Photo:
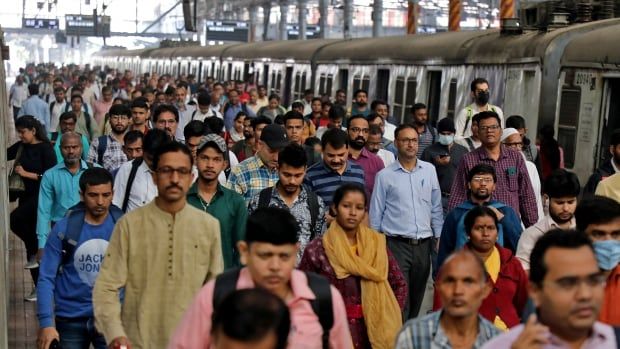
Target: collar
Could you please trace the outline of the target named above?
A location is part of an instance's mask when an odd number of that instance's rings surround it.
[[[193,195],[197,196],[199,191],[198,188],[198,180],[192,184],[189,189],[187,193],[188,197],[189,195]],[[223,194],[223,189],[222,185],[218,182],[217,184],[216,191],[215,195],[217,196]]]
[[[80,162],[80,170],[83,170],[88,169],[88,165],[87,162],[81,159]],[[67,164],[63,160],[61,164],[63,165],[59,168],[62,168],[67,169],[69,172],[69,168],[65,165]]]
[[[308,285],[307,277],[305,273],[296,269],[293,269],[289,283],[294,297],[289,303],[290,304],[299,299],[312,300],[316,299],[316,297]],[[240,270],[239,278],[237,282],[237,289],[255,288],[255,284],[247,267],[245,267]]]
[[[558,224],[559,223],[556,223],[550,215],[551,214],[547,214],[544,218],[545,218],[545,222],[548,228],[550,228],[546,230],[556,229],[554,228],[560,228]],[[576,227],[576,221],[574,215],[571,219],[570,224],[571,229]]]
[[[301,185],[300,186],[300,190],[297,196],[293,202],[294,203],[298,201],[305,200],[307,194],[305,190],[305,186],[303,184]],[[280,185],[280,181],[279,179],[274,187],[273,185],[272,192],[272,198],[277,198],[282,201],[284,201],[281,196],[279,192],[278,187]]]
[[[485,148],[482,145],[475,150],[473,150],[478,152],[478,156],[480,160],[494,160],[489,157],[489,154]],[[501,159],[507,158],[508,154],[506,147],[502,144],[500,144],[500,155],[498,161]]]
[[[256,154],[251,157],[255,160],[252,160],[257,163],[259,168],[264,168],[269,171],[271,172],[272,170],[268,168],[268,167],[263,161],[258,154]]]
[[[416,164],[413,171],[410,171],[404,168],[399,160],[398,159],[391,164],[390,163],[390,167],[391,165],[394,171],[402,171],[406,173],[410,173],[415,171],[416,169],[420,169],[423,168],[420,159],[417,159]]]
[[[435,312],[430,319],[432,322],[432,330],[431,334],[433,342],[438,344],[442,348],[451,347],[449,340],[440,324],[440,320],[444,310],[440,310]],[[478,331],[475,343],[478,343],[478,337],[484,332],[482,327],[483,321],[482,317],[478,314]]]
[[[610,328],[610,331],[605,331],[607,326],[597,321],[593,325],[591,329],[591,333],[586,340],[586,344],[591,341],[595,339],[600,339],[605,342],[610,342],[614,340],[614,334],[609,332],[614,330]],[[551,344],[555,346],[562,347],[566,346],[566,342],[551,332],[549,337]]]

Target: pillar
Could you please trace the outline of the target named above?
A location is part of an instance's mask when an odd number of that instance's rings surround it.
[[[306,18],[306,14],[307,0],[298,0],[298,24],[299,30],[298,39],[301,40],[305,40],[306,38],[306,25],[307,27]]]
[[[343,35],[345,39],[350,39],[352,36],[352,29],[353,23],[352,19],[353,15],[353,0],[345,0],[344,2]]]
[[[500,19],[510,18],[514,18],[514,0],[501,0],[500,5]]]
[[[382,20],[383,12],[383,0],[374,0],[373,5],[373,10],[372,14],[373,26],[372,31],[373,37],[379,37],[383,35],[383,24]]]
[[[279,33],[279,40],[287,40],[287,33],[288,11],[289,7],[288,4],[288,0],[281,0],[280,3],[280,12]]]
[[[327,38],[327,32],[326,34],[327,29],[327,25],[328,5],[328,0],[318,0],[320,18],[319,19],[319,37],[322,38]]]
[[[268,34],[269,30],[270,18],[271,8],[271,4],[270,2],[266,2],[263,6],[264,19],[263,24],[263,41],[268,41],[269,39]]]
[[[413,0],[409,0],[408,3],[408,10],[407,15],[408,13],[407,26],[407,34],[416,34],[417,27],[416,23],[417,17],[417,5]]]
[[[460,9],[461,3],[460,5],[460,0],[450,0],[449,3],[449,25],[448,27],[449,31],[459,31],[460,29]]]
[[[248,10],[249,12],[249,36],[248,41],[251,42],[255,42],[256,40],[256,26],[257,12],[257,8],[255,5],[251,5]]]

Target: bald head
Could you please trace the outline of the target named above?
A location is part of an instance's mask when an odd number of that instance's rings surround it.
[[[452,264],[457,264],[465,262],[469,265],[470,263],[475,267],[470,269],[472,274],[476,274],[476,278],[479,278],[485,282],[487,281],[487,275],[484,263],[480,257],[470,250],[466,249],[462,249],[456,251],[448,256],[441,267],[438,274],[440,279],[443,271],[448,269],[452,267]]]
[[[61,146],[65,145],[68,142],[72,140],[74,141],[77,140],[79,145],[81,146],[81,137],[78,133],[69,131],[62,134],[61,141]]]

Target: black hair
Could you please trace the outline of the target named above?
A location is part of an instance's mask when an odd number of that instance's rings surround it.
[[[345,109],[340,106],[335,105],[331,107],[329,111],[328,118],[331,120],[335,120],[344,119],[346,113]]]
[[[610,136],[610,145],[612,146],[616,146],[620,144],[620,129],[617,129],[613,130]]]
[[[83,98],[82,96],[78,94],[73,94],[72,92],[72,95],[70,99],[71,103],[74,99],[78,99],[82,102],[80,103],[83,103]]]
[[[554,139],[554,127],[551,125],[545,125],[539,130],[540,148],[540,152],[549,163],[552,169],[557,169],[560,165],[561,156],[559,143]]]
[[[291,109],[294,110],[292,109],[302,108],[303,110],[304,106],[303,103],[299,102],[300,101],[296,101],[291,104]]]
[[[288,111],[283,117],[284,123],[285,125],[287,121],[292,120],[301,120],[305,124],[304,120],[304,116],[300,113],[294,110],[290,110],[292,111]]]
[[[352,115],[348,120],[348,124],[351,125],[352,121],[358,119],[362,119],[368,123],[367,117],[362,114],[355,114],[357,115]]]
[[[315,103],[313,102],[317,101],[321,102],[322,105],[322,98],[320,97],[313,97],[311,101],[311,103]]]
[[[171,105],[165,104],[161,104],[155,108],[153,115],[153,122],[157,122],[160,115],[165,112],[169,112],[174,114],[176,122],[178,123],[179,121],[179,112],[177,108]]]
[[[313,94],[313,90],[311,89],[305,89],[303,92],[304,96],[309,94]]]
[[[245,240],[248,245],[254,242],[262,242],[276,245],[297,244],[300,228],[298,223],[294,216],[286,209],[271,207],[262,207],[255,210],[248,218],[246,228]],[[275,221],[279,224],[274,224]]]
[[[496,228],[500,225],[497,217],[494,211],[490,208],[486,206],[476,206],[467,212],[464,218],[464,225],[465,231],[468,236],[470,235],[473,227],[477,218],[487,216],[493,218]]]
[[[157,169],[161,158],[164,154],[169,153],[173,153],[180,152],[186,155],[190,161],[190,169],[193,164],[193,157],[190,150],[186,145],[176,141],[171,141],[167,143],[160,146],[155,153],[153,157],[153,169]],[[150,135],[151,131],[145,136],[147,137]]]
[[[490,111],[483,111],[477,114],[476,113],[478,123],[479,123],[483,120],[493,118],[497,121],[501,128],[501,120],[499,116],[496,112]]]
[[[529,279],[531,283],[541,286],[547,272],[547,267],[544,260],[545,255],[548,250],[552,248],[577,249],[586,246],[594,253],[593,245],[589,237],[581,231],[576,230],[572,230],[553,229],[540,237],[535,244],[530,255],[530,268]]]
[[[155,92],[153,88],[149,87],[145,87],[142,91],[143,95],[146,94],[151,93],[155,94],[153,93]]]
[[[329,106],[331,108],[333,105],[333,103],[328,100],[323,100],[321,104],[322,108],[327,107],[325,106]]]
[[[480,84],[487,83],[485,84],[489,85],[489,83],[486,79],[482,78],[478,77],[480,78],[476,78],[471,82],[470,87],[471,92],[475,92],[476,90],[476,86]]]
[[[324,150],[328,144],[335,149],[339,149],[343,147],[343,146],[348,147],[349,143],[348,136],[346,132],[340,129],[336,128],[333,128],[326,130],[322,136],[321,141],[321,145]]]
[[[304,148],[296,143],[290,143],[282,149],[279,153],[278,158],[278,164],[281,168],[285,164],[294,168],[299,168],[307,166],[307,156]]]
[[[404,124],[398,125],[394,131],[394,139],[396,140],[401,131],[407,129],[411,129],[415,131],[417,135],[417,132],[418,134],[416,127],[411,124],[406,123]]]
[[[364,206],[368,206],[368,197],[366,192],[364,188],[361,184],[352,182],[346,182],[336,189],[333,195],[332,204],[334,207],[338,207],[339,204],[347,193],[353,192],[357,192],[362,194],[364,198]]]
[[[312,136],[313,137],[308,137],[304,142],[304,144],[308,146],[313,147],[318,144],[320,145],[321,144],[321,140],[319,138]]]
[[[172,142],[170,135],[165,131],[158,129],[152,129],[143,137],[143,152],[144,152],[150,155],[156,155],[158,148],[162,147],[162,146]]]
[[[575,174],[564,169],[556,169],[544,180],[543,187],[543,193],[547,195],[551,198],[572,197],[578,197],[581,189],[578,177]]]
[[[24,115],[20,117],[15,121],[15,130],[23,129],[27,129],[33,131],[34,131],[34,135],[36,139],[42,142],[49,142],[45,128],[41,122],[32,115]]]
[[[235,115],[234,120],[235,121],[239,120],[238,119],[242,117],[246,117],[248,116],[246,112],[242,111],[240,111]]]
[[[150,109],[148,102],[146,99],[147,98],[142,98],[140,97],[133,100],[132,101],[130,105],[130,107],[131,109],[136,108],[140,108],[148,110]]]
[[[30,96],[38,95],[39,93],[39,85],[35,83],[32,83],[28,85],[28,89]]]
[[[479,124],[480,118],[480,113],[476,114],[472,117],[471,122],[472,120],[472,124],[474,124],[475,122],[476,125]]]
[[[207,132],[207,128],[204,122],[203,122],[199,120],[192,120],[185,126],[183,132],[185,140],[189,140],[189,138],[194,137],[199,137],[204,136]]]
[[[580,201],[574,213],[576,224],[578,230],[585,231],[590,224],[605,224],[620,218],[620,203],[613,199],[601,196],[592,196],[594,197],[587,198]]]
[[[384,105],[388,106],[387,102],[383,100],[374,100],[370,105],[370,109],[374,111],[378,105]]]
[[[373,112],[371,114],[370,112],[366,118],[368,121],[370,123],[378,118],[380,118],[382,123],[384,122],[382,117],[380,115]]]
[[[363,93],[367,96],[368,96],[368,92],[366,90],[362,89],[359,89],[355,90],[355,91],[353,95],[356,98],[357,97],[359,93]]]
[[[269,125],[273,123],[272,120],[267,117],[263,116],[259,116],[252,119],[251,124],[252,129],[255,130],[257,126],[262,124]]]
[[[59,122],[64,121],[69,119],[73,119],[75,123],[76,121],[77,123],[77,117],[75,113],[71,111],[69,111],[62,113],[59,117]]]
[[[223,120],[217,117],[213,116],[204,119],[204,123],[207,129],[207,133],[214,133],[219,135],[224,129],[225,124]]]
[[[508,128],[520,129],[524,129],[526,128],[526,124],[525,120],[522,116],[518,115],[511,115],[506,119],[505,123],[505,127]]]
[[[279,101],[280,101],[280,96],[277,94],[273,93],[269,95],[268,100],[275,99]]]
[[[497,178],[496,174],[495,169],[493,166],[485,164],[479,164],[475,166],[468,172],[467,179],[468,182],[471,182],[474,176],[484,174],[491,174],[494,182],[495,183],[497,182]]]
[[[93,167],[89,168],[83,172],[79,180],[79,187],[81,192],[85,193],[87,186],[101,185],[110,183],[111,187],[113,187],[114,181],[113,177],[110,172],[103,168],[99,167]]]
[[[131,111],[129,107],[127,105],[123,104],[119,104],[115,105],[112,105],[109,110],[108,115],[120,115],[131,116]]]
[[[125,145],[130,144],[132,144],[139,140],[144,140],[144,135],[141,131],[137,130],[131,130],[124,134],[123,140]]]
[[[416,111],[422,109],[427,109],[427,106],[423,103],[415,103],[411,108],[411,113],[414,114],[415,114]]]
[[[57,87],[52,91],[55,93],[61,92],[65,93],[67,91],[63,88],[65,87],[59,86],[61,87]]]
[[[372,124],[372,125],[369,126],[369,135],[378,135],[382,136],[383,134],[381,130],[380,126]]]

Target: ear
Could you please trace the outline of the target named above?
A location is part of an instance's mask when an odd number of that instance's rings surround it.
[[[243,265],[247,265],[248,256],[249,252],[249,248],[248,244],[244,241],[240,241],[237,243],[237,247],[240,254],[240,260],[242,264]]]

